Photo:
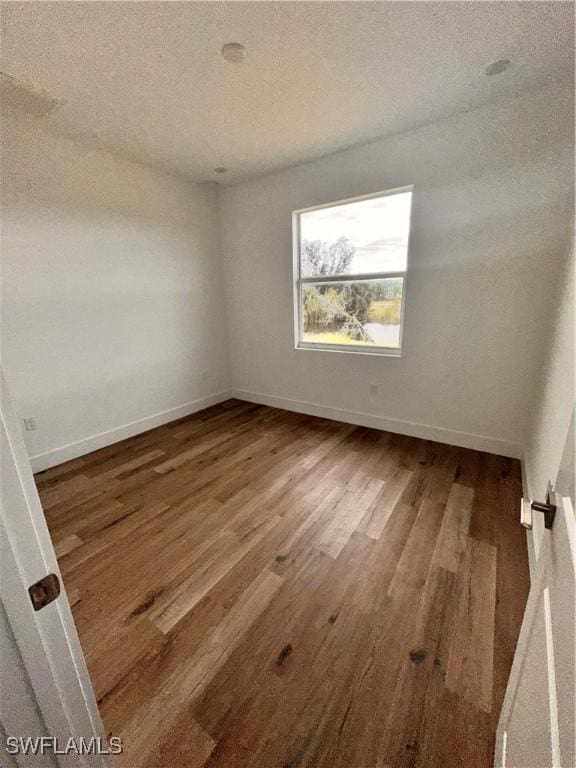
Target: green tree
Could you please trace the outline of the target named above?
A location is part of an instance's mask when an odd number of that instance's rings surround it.
[[[358,324],[362,325],[368,321],[368,314],[371,303],[373,299],[372,286],[368,283],[350,283],[345,285],[343,292],[343,302],[344,308],[347,314],[355,318]]]

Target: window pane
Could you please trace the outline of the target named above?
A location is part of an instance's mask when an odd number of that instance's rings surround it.
[[[406,270],[412,192],[405,192],[326,208],[300,214],[300,238],[301,276],[306,277],[349,274],[354,275],[378,272],[400,272]]]
[[[400,331],[403,278],[386,278],[388,279],[345,282],[302,283],[301,288],[301,312],[302,324],[301,341],[327,344],[373,346],[395,348],[400,348]]]

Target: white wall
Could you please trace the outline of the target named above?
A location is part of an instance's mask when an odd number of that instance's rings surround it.
[[[574,503],[574,418],[575,396],[575,289],[574,285],[575,271],[574,245],[567,251],[553,303],[550,307],[552,320],[542,364],[537,376],[537,386],[531,406],[531,417],[525,451],[525,479],[529,498],[545,501],[548,482],[552,482],[562,494],[571,496]],[[539,516],[535,523],[534,542],[537,554],[544,524]],[[563,477],[558,475],[563,469]]]
[[[567,237],[573,149],[572,92],[532,94],[505,105],[477,110],[407,133],[334,155],[222,191],[220,212],[227,287],[232,385],[242,397],[511,455],[519,455],[527,427],[526,417],[545,337],[546,319]],[[293,329],[291,212],[296,209],[414,183],[413,218],[402,358],[294,350]],[[376,397],[368,394],[371,382],[380,387]]]
[[[42,132],[35,125],[2,117],[2,362],[20,415],[36,417],[38,429],[25,435],[35,469],[54,464],[213,402],[228,388],[228,361],[223,289],[214,192]]]
[[[485,108],[221,191],[219,233],[213,192],[45,133],[32,124],[4,118],[2,129],[2,360],[21,416],[36,416],[38,430],[25,435],[35,469],[54,464],[221,399],[229,388],[228,346],[233,389],[246,398],[516,456],[531,427],[528,417],[549,332],[547,323],[566,243],[573,156],[571,93],[526,95],[505,106]],[[294,209],[414,183],[413,223],[402,358],[293,350],[291,213]],[[538,477],[550,473],[542,459],[533,458],[537,471]],[[223,289],[219,236],[224,254],[226,297]],[[378,384],[378,394],[370,395],[370,384]]]

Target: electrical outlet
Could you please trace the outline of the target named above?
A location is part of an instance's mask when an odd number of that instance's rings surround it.
[[[37,425],[35,417],[27,417],[23,419],[24,427],[26,431],[33,431],[37,429]]]

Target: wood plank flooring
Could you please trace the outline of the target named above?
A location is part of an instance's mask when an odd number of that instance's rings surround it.
[[[124,740],[121,768],[337,768],[487,768],[492,765],[495,730],[528,591],[527,551],[517,512],[521,489],[519,463],[510,459],[232,400],[47,471],[35,476],[106,729]]]

